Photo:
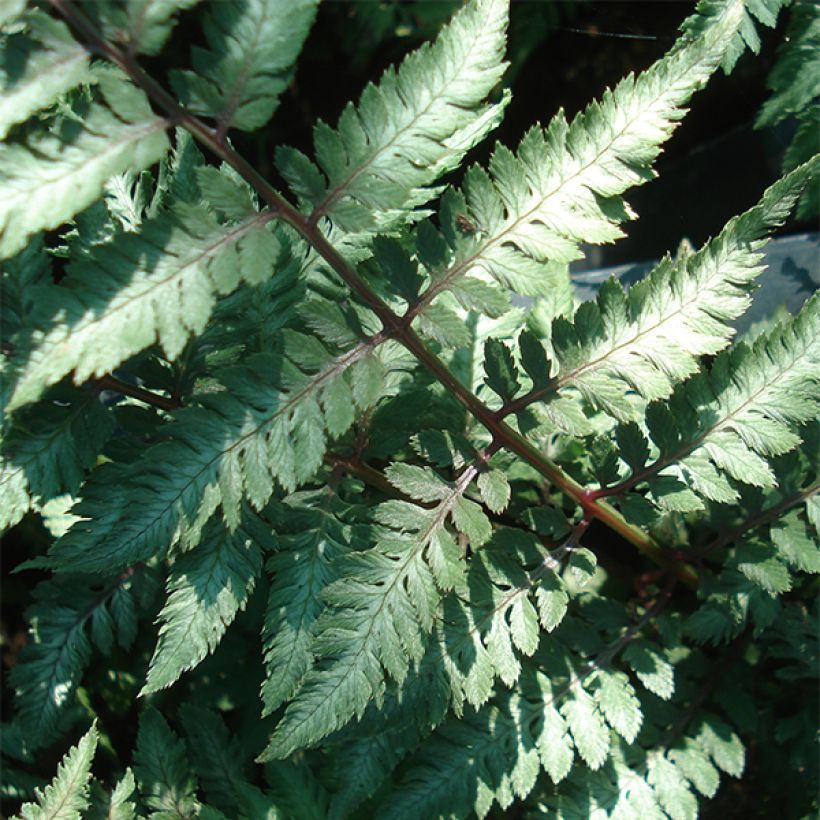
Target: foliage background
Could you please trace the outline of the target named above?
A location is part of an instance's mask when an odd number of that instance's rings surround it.
[[[579,265],[595,267],[658,257],[686,237],[697,246],[733,215],[755,203],[761,190],[777,178],[794,125],[788,121],[768,130],[753,130],[754,119],[768,94],[766,84],[787,19],[783,14],[776,30],[760,29],[763,46],[759,56],[745,55],[729,79],[719,71],[701,93],[682,127],[666,145],[657,166],[659,179],[630,193],[628,199],[641,218],[627,226],[628,239],[598,249]],[[692,10],[689,2],[573,2],[561,0],[519,0],[512,3],[508,60],[512,62],[503,82],[513,90],[513,100],[499,129],[472,152],[451,181],[456,181],[473,160],[485,164],[495,140],[514,146],[535,120],[546,123],[561,105],[570,117],[628,71],[640,72],[665,53],[674,41],[681,19]],[[251,134],[235,133],[237,148],[267,177],[278,182],[272,162],[274,144],[289,144],[311,153],[311,126],[318,117],[334,123],[345,101],[355,99],[365,84],[422,42],[430,39],[460,4],[455,0],[420,0],[416,2],[341,0],[323,3],[299,60],[296,78],[283,97],[273,125]],[[111,744],[122,749],[132,748],[136,739],[136,691],[155,636],[146,633],[128,655],[115,653],[105,668],[91,669],[79,697],[91,708],[88,691],[99,693],[92,710],[104,716]],[[2,672],[10,670],[25,639],[24,611],[38,577],[36,571],[13,575],[16,565],[45,550],[50,537],[31,514],[4,538],[2,557]],[[803,777],[785,761],[771,758],[763,735],[761,743],[747,746],[747,764],[742,780],[724,781],[716,799],[702,804],[702,817],[772,817],[779,798],[762,790],[761,768],[778,768],[798,789]],[[201,664],[205,682],[213,671],[214,690],[202,698],[218,693],[219,669],[227,666],[244,634],[255,641],[265,595],[260,588],[215,655]],[[196,44],[197,27],[183,20],[176,30],[174,51],[144,61],[148,71],[162,77],[188,54],[187,43]],[[64,750],[64,744],[39,752],[37,765],[45,781],[51,777]],[[617,536],[607,532],[609,554],[626,565],[636,557],[633,549],[618,549]],[[115,760],[103,744],[95,762],[95,771],[104,778],[114,770]],[[9,690],[4,688],[2,710],[10,714]],[[242,688],[256,693],[259,681],[243,681]],[[781,231],[792,232],[802,227],[793,220]],[[663,206],[675,202],[674,213]]]

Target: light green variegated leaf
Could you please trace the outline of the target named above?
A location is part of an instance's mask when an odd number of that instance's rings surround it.
[[[25,17],[23,30],[0,36],[0,130],[0,139],[5,139],[13,126],[26,120],[37,111],[47,108],[68,90],[92,79],[89,69],[89,55],[87,50],[73,39],[64,23],[33,10]]]
[[[81,820],[88,805],[88,791],[91,774],[91,765],[96,749],[99,735],[95,725],[93,726],[63,758],[58,767],[56,776],[43,791],[36,790],[37,803],[24,803],[18,816],[22,820]]]
[[[805,164],[766,190],[758,205],[728,223],[722,232],[696,253],[675,259],[665,258],[646,278],[626,291],[613,279],[603,285],[597,300],[582,304],[571,323],[560,319],[553,324],[551,342],[560,367],[554,385],[542,391],[548,396],[557,389],[571,387],[579,390],[584,399],[618,418],[627,420],[635,416],[635,404],[627,397],[630,390],[649,400],[667,398],[676,384],[697,371],[700,357],[715,354],[726,347],[734,331],[729,324],[749,307],[754,279],[763,271],[761,248],[768,234],[785,220],[804,187],[818,169],[817,161]]]
[[[562,706],[560,710],[566,720],[578,753],[590,768],[594,770],[600,768],[606,760],[610,742],[608,729],[592,697],[583,688],[577,687],[570,694],[568,699]]]
[[[59,287],[48,284],[38,292],[36,331],[18,340],[19,349],[9,373],[10,396],[6,412],[38,399],[44,389],[72,372],[75,384],[110,372],[127,359],[158,341],[169,359],[177,358],[192,335],[203,332],[219,295],[232,291],[243,281],[254,284],[277,274],[291,281],[298,266],[283,235],[272,232],[267,215],[252,213],[237,222],[223,223],[207,208],[192,206],[178,212],[167,212],[141,224],[139,233],[119,232],[108,242],[94,247],[94,253],[69,265],[69,274]]]
[[[502,75],[505,65],[502,61],[508,12],[506,0],[471,0],[440,33],[436,41],[411,53],[397,69],[389,68],[378,85],[367,85],[357,106],[347,105],[335,130],[320,121],[314,132],[316,159],[322,171],[294,149],[280,149],[276,158],[281,172],[313,214],[313,218],[327,217],[344,231],[365,234],[388,231],[413,218],[412,211],[428,202],[437,192],[427,186],[458,165],[465,153],[495,126],[507,101],[486,107],[485,100]]]
[[[297,493],[287,498],[284,503],[286,533],[281,527],[278,532],[280,546],[266,566],[272,577],[263,632],[264,647],[267,676],[261,691],[265,714],[270,714],[295,693],[300,683],[313,664],[312,629],[324,606],[321,595],[324,589],[338,578],[338,559],[354,548],[364,546],[341,516],[347,509],[337,496],[323,490]]]
[[[660,448],[660,459],[645,470],[651,475],[662,469],[668,475],[678,475],[677,488],[689,486],[701,495],[718,500],[730,500],[723,491],[714,492],[716,470],[739,482],[762,487],[776,486],[775,474],[767,459],[793,450],[801,442],[796,428],[814,418],[820,406],[820,386],[817,379],[820,355],[820,299],[812,297],[797,316],[778,325],[758,338],[752,347],[741,342],[718,356],[708,374],[700,374],[680,387],[666,404],[651,404],[647,410],[647,420],[651,437]]]
[[[720,6],[720,11],[700,39],[680,43],[665,57],[636,78],[630,75],[568,123],[561,111],[545,130],[537,126],[527,133],[515,154],[503,147],[497,147],[487,171],[475,166],[466,173],[462,192],[445,194],[439,221],[454,260],[438,272],[427,298],[469,274],[485,274],[522,294],[549,293],[549,263],[566,262],[581,257],[580,243],[604,244],[623,236],[619,224],[632,213],[617,197],[654,176],[651,166],[684,113],[689,100],[716,68],[741,20],[742,2],[735,0]]]
[[[4,192],[0,204],[0,259],[12,256],[23,248],[31,235],[39,231],[57,228],[100,197],[109,178],[126,170],[139,171],[160,160],[167,150],[166,121],[152,112],[142,92],[117,77],[109,74],[98,77],[110,107],[96,102],[84,115],[81,124],[64,122],[62,128],[31,132],[24,143],[6,142],[0,145],[0,186]]]
[[[451,516],[454,526],[461,528],[455,509],[478,468],[472,466],[466,469],[434,507],[426,508],[402,501],[383,502],[376,510],[375,519],[385,526],[374,548],[346,556],[338,567],[339,579],[327,588],[324,596],[329,606],[316,623],[313,651],[319,660],[287,708],[260,760],[283,758],[297,749],[313,745],[364,712],[369,702],[382,703],[387,675],[400,685],[407,677],[411,664],[421,661],[441,596],[460,579],[464,571],[459,550],[444,524]],[[424,471],[393,464],[393,475],[398,485],[409,488],[413,494],[425,493],[418,482],[426,483]],[[438,495],[440,479],[427,479]]]
[[[732,72],[738,60],[748,47],[755,54],[760,52],[761,42],[757,29],[757,23],[774,29],[780,9],[789,4],[790,0],[744,0],[741,4],[742,18],[735,34],[729,44],[721,63],[722,70],[728,74]],[[715,17],[723,12],[724,4],[715,0],[699,0],[695,13],[686,20],[681,27],[684,32],[693,37],[701,35],[713,22]]]
[[[642,723],[642,715],[639,701],[626,675],[618,671],[602,669],[597,674],[597,686],[594,695],[597,704],[609,724],[629,743],[634,742]]]
[[[161,623],[157,645],[151,661],[142,694],[148,694],[170,686],[184,672],[193,668],[217,647],[224,633],[239,612],[244,609],[262,566],[261,548],[270,546],[271,535],[265,524],[246,511],[241,527],[229,533],[220,521],[214,522],[205,532],[199,546],[175,560],[167,583],[168,597],[159,617]]]
[[[215,118],[223,130],[234,127],[247,131],[257,130],[270,119],[278,104],[278,98],[291,82],[294,64],[314,19],[318,0],[225,0],[210,4],[203,26],[209,50],[195,47],[192,52],[193,71],[172,72],[171,81],[187,108],[193,112]]]

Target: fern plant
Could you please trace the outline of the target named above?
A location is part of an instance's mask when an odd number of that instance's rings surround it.
[[[812,296],[800,311],[736,341],[732,324],[750,306],[766,241],[815,182],[819,159],[807,155],[699,249],[666,257],[635,287],[606,282],[595,301],[575,303],[568,266],[589,245],[615,242],[635,215],[622,196],[655,176],[654,163],[696,94],[720,66],[729,72],[747,46],[759,50],[758,25],[774,26],[782,0],[703,0],[669,52],[643,73],[628,76],[570,120],[562,111],[454,182],[451,174],[504,117],[506,0],[468,0],[438,34],[344,108],[335,124],[315,123],[312,155],[284,145],[275,148],[276,185],[236,150],[237,134],[269,127],[316,13],[317,0],[110,0],[2,5],[0,220],[3,300],[1,525],[49,528],[49,547],[18,567],[33,580],[28,639],[8,677],[14,706],[3,727],[4,797],[21,817],[292,818],[504,816],[549,817],[694,817],[726,776],[741,777],[748,743],[772,763],[770,791],[797,817],[816,811],[816,605],[820,301]],[[147,57],[184,53],[181,21],[202,34],[166,78],[149,73]],[[787,88],[764,107],[761,123],[803,106]],[[49,786],[37,777],[80,733]],[[800,57],[789,51],[774,82]]]

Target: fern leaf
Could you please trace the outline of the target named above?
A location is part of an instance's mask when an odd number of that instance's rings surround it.
[[[135,820],[137,815],[135,802],[131,798],[135,790],[135,784],[134,775],[129,767],[123,776],[109,794],[98,786],[92,794],[92,805],[87,817],[91,820]]]
[[[50,784],[41,792],[37,790],[37,803],[28,803],[22,806],[19,817],[23,820],[80,820],[88,804],[88,792],[91,764],[95,753],[98,740],[97,727],[93,726],[63,758],[58,767],[57,774]]]
[[[188,737],[191,754],[201,782],[209,801],[228,812],[228,816],[244,820],[277,820],[281,815],[272,797],[248,781],[244,772],[245,760],[236,738],[230,736],[221,717],[206,709],[187,705],[182,711],[183,723]]]
[[[3,440],[0,462],[0,529],[15,525],[30,507],[32,495],[44,502],[63,493],[75,494],[84,478],[85,471],[93,465],[101,449],[113,431],[114,425],[111,413],[91,391],[84,394],[70,391],[55,391],[48,403],[22,415]]]
[[[99,103],[93,104],[82,120],[82,125],[64,123],[62,129],[32,133],[25,143],[6,142],[0,145],[0,180],[5,193],[0,207],[0,258],[7,258],[22,249],[31,235],[39,231],[56,228],[100,197],[109,178],[128,169],[141,170],[158,161],[167,151],[166,122],[152,113],[142,92],[109,72],[100,76],[99,81],[110,107]]]
[[[230,530],[241,520],[241,501],[246,496],[257,510],[267,504],[277,480],[288,492],[311,479],[322,465],[328,431],[340,435],[339,418],[327,396],[328,390],[342,390],[348,404],[353,397],[361,408],[387,391],[383,384],[387,369],[383,363],[396,353],[396,345],[383,344],[374,356],[370,344],[361,343],[348,352],[334,356],[314,337],[289,333],[293,358],[269,355],[258,358],[252,366],[225,369],[219,375],[226,390],[200,395],[200,406],[179,410],[170,429],[174,439],[156,446],[134,466],[102,465],[86,483],[76,514],[89,520],[78,522],[52,549],[53,565],[77,571],[127,566],[164,551],[179,537],[190,547],[199,542],[202,527],[219,505]],[[361,392],[361,369],[371,385],[370,396]],[[344,425],[352,425],[353,413],[344,416]]]
[[[283,237],[270,231],[268,216],[254,213],[236,222],[223,224],[204,207],[189,207],[181,214],[165,213],[143,224],[139,234],[120,232],[109,242],[95,248],[94,255],[71,264],[66,280],[60,285],[41,288],[35,332],[18,340],[20,347],[10,373],[11,390],[7,412],[37,399],[45,388],[73,371],[76,384],[109,372],[130,357],[158,341],[170,360],[178,356],[192,335],[203,332],[218,295],[233,291],[242,280],[257,284],[278,269],[284,277],[293,261]]]
[[[136,617],[131,589],[130,572],[101,588],[94,582],[82,582],[72,578],[41,583],[36,590],[37,602],[26,612],[30,623],[31,638],[8,679],[16,691],[17,718],[32,749],[51,741],[66,714],[80,679],[90,659],[93,640],[104,654],[110,654],[115,638],[121,647],[128,647],[136,635]]]
[[[489,173],[476,166],[465,175],[463,193],[452,193],[443,199],[440,221],[456,260],[437,276],[430,293],[441,290],[470,272],[482,271],[520,293],[533,295],[544,292],[546,261],[570,261],[580,256],[580,242],[600,244],[623,236],[618,224],[632,214],[617,197],[631,187],[653,178],[652,164],[684,113],[689,99],[714,71],[739,23],[742,10],[739,0],[721,4],[719,16],[698,40],[680,43],[664,58],[636,78],[629,76],[568,124],[561,111],[546,129],[534,128],[527,133],[515,154],[498,146],[490,162]],[[465,218],[478,229],[465,235],[457,221]]]
[[[502,75],[508,3],[504,0],[471,0],[440,33],[436,41],[410,54],[398,69],[388,69],[378,86],[368,85],[356,108],[350,103],[343,113],[336,130],[320,122],[315,129],[315,150],[320,170],[292,148],[278,151],[277,160],[281,173],[310,208],[315,220],[324,215],[345,231],[359,233],[386,232],[412,217],[412,212],[429,201],[437,192],[427,186],[458,165],[465,153],[497,123],[506,102],[485,108],[484,101]]]
[[[818,360],[820,356],[820,300],[813,296],[793,320],[784,322],[759,338],[751,348],[742,342],[718,356],[708,375],[699,374],[676,391],[668,405],[652,404],[647,410],[648,430],[661,451],[660,459],[637,476],[660,475],[660,482],[649,486],[658,499],[687,487],[707,498],[727,500],[721,493],[715,498],[715,479],[723,472],[736,481],[762,487],[776,486],[775,474],[765,459],[790,451],[801,442],[794,428],[814,418],[820,402],[817,378]],[[729,500],[737,495],[731,489]]]
[[[204,25],[205,35],[210,49],[194,48],[192,58],[194,71],[174,72],[171,77],[172,83],[188,109],[195,113],[215,118],[223,131],[231,127],[250,132],[264,125],[272,116],[278,104],[279,95],[286,89],[292,78],[292,68],[314,19],[318,0],[242,0],[242,2],[221,2],[210,7]]]
[[[738,60],[748,47],[755,55],[760,51],[761,41],[757,29],[756,22],[774,29],[780,10],[792,0],[743,0],[741,21],[734,36],[731,40],[721,62],[721,67],[727,75],[733,70]],[[695,13],[682,24],[682,30],[692,36],[696,36],[712,23],[715,17],[723,12],[723,6],[720,0],[699,0]]]
[[[801,166],[768,189],[755,207],[729,222],[722,232],[696,253],[673,261],[666,257],[644,280],[626,291],[613,280],[605,283],[596,302],[585,302],[577,311],[571,324],[560,318],[553,325],[551,341],[559,366],[555,387],[571,386],[579,390],[585,400],[619,418],[633,418],[636,411],[625,392],[629,389],[650,400],[668,397],[676,383],[696,373],[700,356],[716,354],[727,345],[733,332],[727,323],[741,315],[751,304],[751,283],[764,270],[760,250],[768,233],[783,222],[818,165],[817,161]]]
[[[266,675],[261,694],[267,716],[293,695],[304,676],[313,664],[312,643],[312,628],[324,605],[320,596],[325,587],[337,578],[336,561],[352,549],[353,534],[350,526],[339,518],[346,508],[337,496],[325,490],[298,493],[284,500],[284,525],[290,532],[285,534],[279,529],[280,547],[266,567],[273,576],[269,596],[263,633]]]
[[[194,818],[197,805],[196,796],[197,783],[187,760],[183,742],[170,728],[161,714],[149,707],[141,714],[134,758],[135,772],[143,800],[148,807],[155,810],[150,816],[156,820],[170,820],[174,818]]]
[[[820,11],[815,3],[798,3],[793,7],[787,36],[780,48],[778,60],[769,76],[767,84],[774,94],[761,107],[755,124],[757,128],[778,123],[791,114],[801,114],[820,94],[820,87],[817,80],[820,70]]]
[[[24,19],[23,31],[3,35],[0,44],[0,119],[0,139],[5,139],[12,127],[27,120],[35,112],[47,108],[69,89],[91,80],[87,51],[72,38],[64,23],[33,10]]]
[[[97,9],[105,36],[112,41],[124,44],[130,53],[143,53],[152,56],[158,54],[169,37],[176,22],[175,16],[178,12],[194,7],[200,0],[127,0],[121,3],[106,2]]]
[[[146,682],[141,694],[147,694],[170,686],[184,672],[195,667],[217,647],[224,633],[239,611],[243,610],[253,589],[262,564],[261,548],[270,538],[266,527],[248,512],[244,517],[243,526],[229,534],[219,521],[205,531],[201,544],[174,562],[168,581],[168,598],[159,616],[161,624],[158,643],[150,664]]]
[[[460,531],[474,530],[472,519],[465,529],[455,512],[464,492],[477,473],[477,467],[468,467],[454,484],[448,484],[427,468],[424,491],[418,492],[419,475],[405,465],[394,465],[387,475],[398,489],[417,499],[438,497],[438,505],[426,509],[404,501],[385,501],[377,510],[376,519],[388,527],[373,549],[347,556],[339,569],[340,579],[327,589],[325,597],[330,606],[315,624],[316,651],[321,660],[307,675],[299,692],[292,700],[260,760],[284,757],[296,749],[311,745],[363,713],[370,700],[382,703],[386,673],[400,684],[406,679],[411,662],[419,662],[424,652],[426,635],[430,632],[441,592],[451,588],[462,573],[457,544],[444,525],[449,516]]]

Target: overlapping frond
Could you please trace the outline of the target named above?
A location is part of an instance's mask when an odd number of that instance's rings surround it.
[[[30,623],[30,640],[8,680],[16,690],[16,716],[31,748],[37,748],[52,740],[73,703],[74,692],[90,659],[93,645],[105,655],[109,655],[116,644],[126,648],[134,641],[137,629],[137,600],[135,596],[140,579],[127,572],[118,578],[96,579],[70,577],[45,582],[36,588],[36,603],[26,612]]]
[[[0,139],[4,139],[14,126],[25,121],[35,112],[46,109],[68,90],[91,80],[88,52],[72,38],[65,24],[37,11],[30,11],[13,33],[0,35]]]
[[[219,505],[227,526],[232,530],[240,523],[243,498],[259,510],[267,503],[277,483],[289,492],[313,478],[323,463],[328,437],[341,435],[352,425],[357,407],[363,411],[389,392],[390,369],[401,369],[405,359],[390,343],[373,350],[364,342],[336,355],[316,337],[286,330],[283,355],[263,354],[247,364],[217,372],[222,389],[200,395],[196,405],[177,411],[167,431],[171,439],[152,448],[135,465],[102,465],[86,484],[75,513],[84,517],[51,550],[56,566],[83,571],[126,566],[164,552],[179,537],[190,547],[199,542],[203,526]]]
[[[101,449],[113,431],[114,423],[111,413],[92,391],[56,390],[50,400],[22,414],[4,437],[0,449],[0,530],[15,525],[30,508],[34,499],[45,502],[62,493],[76,494],[85,476],[85,472],[93,466]]]
[[[272,578],[263,633],[264,645],[264,658],[267,674],[261,692],[265,714],[271,713],[292,696],[313,664],[312,635],[314,624],[325,605],[321,596],[325,588],[338,578],[338,561],[352,550],[361,550],[369,546],[366,534],[360,531],[354,533],[354,525],[345,521],[349,508],[330,489],[292,494],[283,501],[283,528],[278,531],[279,548],[266,567]]]
[[[23,248],[31,235],[39,231],[57,228],[100,197],[109,178],[128,169],[139,171],[160,160],[167,150],[166,121],[153,113],[143,93],[117,74],[105,71],[96,78],[106,101],[92,103],[81,119],[65,119],[49,129],[29,132],[23,142],[4,142],[0,147],[0,180],[4,193],[0,206],[0,259],[12,256]]]
[[[138,233],[121,231],[69,266],[69,274],[59,287],[46,284],[38,293],[35,329],[16,340],[20,350],[9,368],[7,412],[38,399],[44,389],[72,372],[75,383],[108,373],[130,357],[157,342],[170,360],[179,355],[192,335],[202,333],[209,320],[218,295],[233,291],[241,282],[258,283],[274,275],[291,282],[300,265],[286,237],[271,226],[269,215],[257,212],[247,189],[226,177],[207,174],[202,177],[202,191],[209,192],[215,176],[219,176],[221,197],[212,208],[187,204],[143,222]]]
[[[316,159],[321,170],[294,149],[278,149],[277,162],[281,172],[315,219],[325,216],[344,231],[363,234],[388,231],[413,218],[413,211],[427,203],[437,192],[428,186],[458,165],[466,152],[498,122],[505,102],[487,107],[484,102],[504,71],[503,55],[508,8],[507,0],[471,0],[440,33],[436,41],[410,54],[397,69],[389,68],[377,86],[367,85],[357,106],[347,105],[335,130],[320,121],[314,132]]]
[[[215,118],[223,130],[233,127],[248,131],[260,128],[271,118],[278,104],[278,98],[292,80],[292,68],[315,16],[318,0],[234,0],[210,5],[204,24],[204,32],[210,49],[193,48],[192,56],[193,70],[172,73],[172,83],[189,111]]]
[[[649,401],[668,397],[676,384],[697,372],[700,356],[718,354],[728,343],[734,331],[729,324],[750,306],[753,281],[764,269],[760,252],[768,234],[784,221],[807,183],[817,171],[819,163],[815,160],[800,167],[768,189],[755,207],[730,221],[721,233],[696,253],[662,261],[642,281],[627,290],[612,279],[603,285],[597,300],[582,304],[570,322],[559,318],[552,326],[551,343],[558,364],[554,388],[571,387],[578,389],[585,401],[623,420],[635,416],[636,409],[628,394],[633,391]]]
[[[214,521],[203,533],[201,544],[178,557],[171,568],[167,583],[168,597],[159,617],[161,623],[158,642],[150,664],[143,692],[147,694],[169,686],[184,672],[194,667],[215,649],[239,611],[244,609],[262,567],[262,549],[270,548],[272,539],[268,526],[247,510],[240,526],[233,532],[228,532],[220,521]]]
[[[130,53],[141,53],[149,55],[155,55],[160,52],[177,22],[176,15],[196,5],[201,0],[125,0],[121,3],[114,0],[103,0],[90,9],[98,18],[105,36],[112,41],[125,46]]]
[[[462,576],[461,550],[446,525],[448,519],[476,550],[490,538],[491,525],[478,505],[463,494],[478,472],[474,465],[465,469],[454,484],[443,481],[431,469],[396,463],[387,474],[397,488],[415,500],[434,505],[426,508],[407,501],[386,501],[376,509],[376,520],[385,526],[374,548],[347,556],[339,569],[340,578],[324,593],[329,606],[316,623],[315,651],[319,660],[288,707],[263,757],[284,757],[296,749],[313,744],[361,714],[370,701],[382,702],[387,674],[400,683],[407,677],[411,664],[420,662],[442,593],[452,588]]]
[[[631,486],[646,479],[652,499],[665,509],[690,510],[703,508],[703,498],[728,504],[738,497],[732,481],[759,487],[776,487],[776,477],[767,459],[787,453],[801,443],[797,428],[814,418],[820,405],[817,371],[820,353],[820,300],[813,296],[793,320],[787,320],[760,336],[752,346],[741,342],[718,356],[708,373],[700,373],[678,388],[668,402],[650,404],[646,418],[650,437],[658,449],[658,456],[649,464],[648,446],[640,434],[622,438],[623,456],[632,469]]]
[[[728,74],[733,70],[738,60],[748,47],[755,55],[761,50],[761,40],[756,26],[760,24],[769,28],[774,28],[780,11],[792,1],[790,0],[742,0],[742,19],[735,34],[731,40],[721,63],[722,70]],[[699,0],[696,7],[696,12],[684,21],[680,29],[692,36],[698,36],[712,23],[715,17],[723,13],[724,5],[720,0]]]

